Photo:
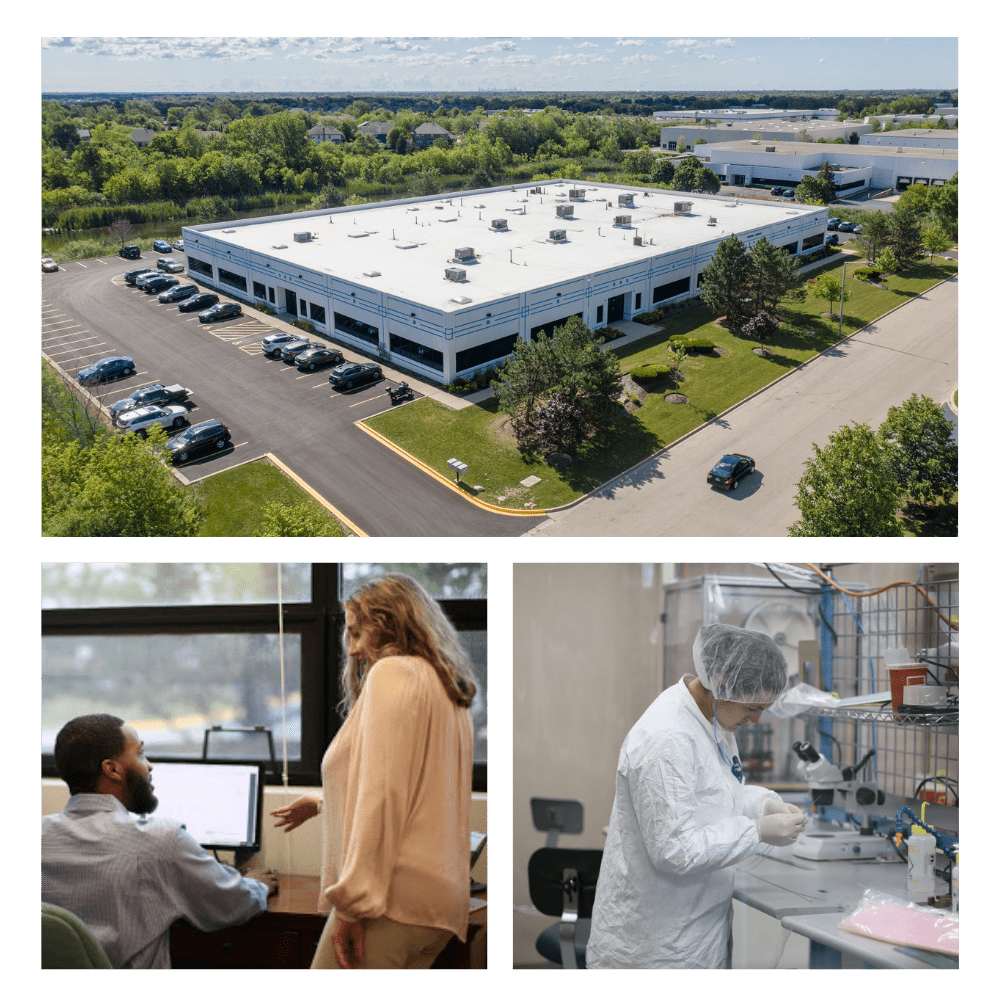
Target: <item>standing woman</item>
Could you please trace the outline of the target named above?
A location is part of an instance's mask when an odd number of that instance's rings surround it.
[[[364,585],[345,602],[344,664],[341,675],[345,721],[322,759],[323,796],[306,795],[272,813],[287,833],[320,811],[323,830],[320,911],[331,910],[313,961],[312,968],[428,968],[453,935],[465,941],[468,919],[472,729],[469,708],[476,691],[471,668],[454,628],[438,605],[414,579],[397,573]]]

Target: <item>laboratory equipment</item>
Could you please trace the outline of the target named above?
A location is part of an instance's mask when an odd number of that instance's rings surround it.
[[[924,900],[934,892],[934,872],[936,853],[936,845],[935,838],[925,830],[923,826],[914,823],[911,828],[911,834],[907,841],[907,892],[909,896]],[[925,801],[922,812],[927,810]]]

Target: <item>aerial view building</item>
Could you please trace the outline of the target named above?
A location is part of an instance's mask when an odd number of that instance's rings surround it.
[[[486,368],[509,355],[518,339],[528,340],[576,315],[595,329],[698,294],[700,276],[722,239],[736,232],[748,244],[764,238],[796,255],[822,245],[828,214],[825,207],[794,205],[575,181],[553,181],[283,215],[183,227],[187,271],[201,281],[237,298],[265,303],[284,317],[310,321],[317,332],[400,365],[441,384]]]

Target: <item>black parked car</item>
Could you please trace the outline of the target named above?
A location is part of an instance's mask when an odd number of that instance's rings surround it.
[[[160,293],[158,297],[160,302],[174,302],[186,299],[198,293],[198,286],[188,283],[178,285]]]
[[[136,245],[125,245],[119,252],[119,256],[126,259],[140,259],[141,255],[139,247]]]
[[[231,439],[228,427],[217,420],[208,420],[184,429],[167,443],[167,447],[174,461],[185,461],[190,457],[208,450],[222,450],[230,444]]]
[[[135,286],[139,289],[145,289],[149,283],[158,279],[164,275],[159,271],[151,271],[144,274],[140,274],[135,281]]]
[[[380,381],[384,378],[382,370],[379,366],[373,363],[348,363],[337,366],[330,374],[329,381],[331,385],[338,389],[350,389],[357,385]]]
[[[147,294],[157,294],[171,287],[179,284],[179,279],[168,275],[162,275],[144,283],[143,288]]]
[[[124,376],[125,377],[132,375],[135,370],[133,358],[124,356],[110,356],[101,359],[91,365],[80,370],[77,375],[79,383],[84,385]]]
[[[218,302],[219,298],[217,294],[213,293],[202,292],[193,295],[177,304],[180,312],[196,311],[200,311]]]
[[[140,277],[149,276],[154,276],[159,273],[157,270],[146,267],[140,267],[125,272],[123,276],[127,284],[134,285]]]
[[[241,306],[236,303],[228,302],[226,303],[217,303],[199,313],[199,322],[204,323],[212,322],[219,319],[241,316],[242,312]]]
[[[755,470],[755,462],[751,457],[738,453],[732,453],[723,456],[708,474],[707,479],[710,486],[722,486],[731,491],[735,489],[740,479]]]
[[[344,356],[337,348],[311,345],[295,357],[296,366],[305,370],[314,370],[318,367],[334,364],[344,364]]]
[[[841,220],[837,217],[828,217],[827,230],[836,230]]]

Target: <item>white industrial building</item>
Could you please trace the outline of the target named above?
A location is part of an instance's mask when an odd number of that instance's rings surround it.
[[[958,131],[950,129],[920,129],[914,128],[866,134],[860,137],[859,144],[887,147],[928,148],[958,150]]]
[[[832,120],[836,119],[840,113],[837,109],[813,109],[807,110],[797,109],[785,110],[762,107],[749,109],[739,108],[704,110],[663,110],[654,112],[654,117],[670,120],[718,120],[724,122],[742,122],[770,120],[806,120],[818,118]]]
[[[853,122],[807,121],[797,123],[774,120],[767,120],[756,123],[738,122],[727,122],[719,124],[704,124],[665,126],[661,128],[661,147],[674,151],[681,140],[690,148],[698,139],[709,143],[728,142],[754,139],[788,141],[814,141],[824,138],[828,143],[840,138],[846,143],[852,133],[857,133],[859,137],[871,132],[872,125]]]
[[[821,208],[570,181],[555,181],[429,197],[183,227],[187,270],[201,281],[235,297],[266,302],[287,318],[309,319],[319,333],[443,383],[488,367],[510,354],[517,339],[528,341],[576,314],[593,330],[698,293],[701,274],[722,239],[736,232],[748,244],[764,238],[796,255],[822,245],[828,212]]]
[[[705,165],[714,171],[725,183],[738,186],[749,184],[795,186],[806,174],[815,176],[827,160],[835,172],[835,191],[841,198],[869,189],[903,191],[912,184],[942,185],[958,171],[957,150],[849,145],[816,144],[797,142],[768,142],[751,140],[699,147],[699,154],[708,157]]]

